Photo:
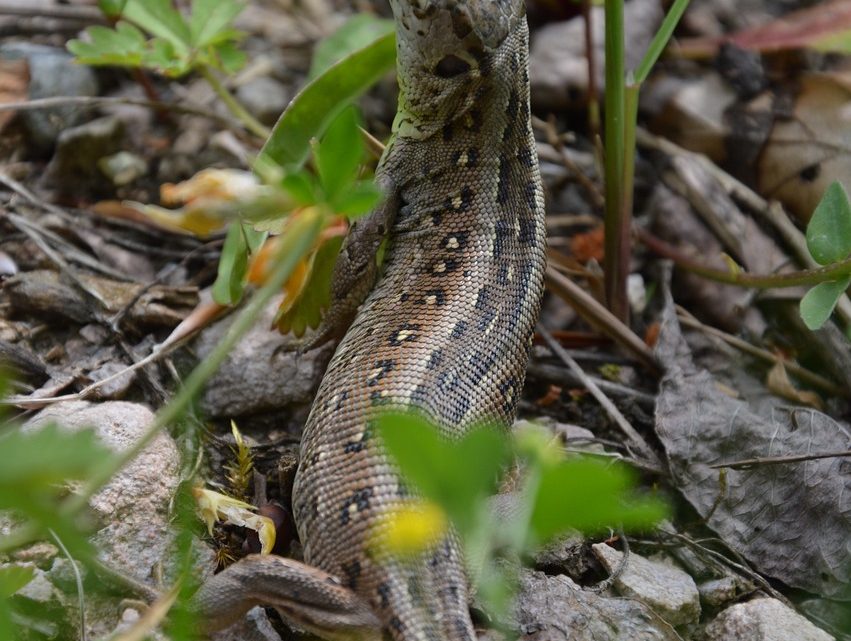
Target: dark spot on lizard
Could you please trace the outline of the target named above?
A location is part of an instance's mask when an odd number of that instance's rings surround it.
[[[516,120],[519,112],[519,96],[516,89],[512,89],[510,92],[506,108],[506,114],[510,123]]]
[[[493,256],[498,259],[504,254],[507,248],[508,242],[513,232],[513,228],[510,222],[501,219],[496,221],[494,231],[494,237]],[[506,273],[501,274],[500,281],[507,281],[507,269],[504,268]]]
[[[530,146],[523,144],[519,149],[517,153],[517,158],[521,164],[527,167],[533,167],[534,163],[532,155],[532,150]]]
[[[380,598],[380,607],[385,608],[389,607],[390,603],[390,599],[389,599],[391,590],[389,583],[385,582],[380,584],[377,589],[377,593]]]
[[[480,352],[476,352],[470,357],[469,361],[471,377],[471,381],[474,385],[480,383],[488,373],[492,369],[496,362],[493,356]]]
[[[505,204],[509,198],[510,192],[510,164],[506,156],[500,156],[499,161],[499,166],[497,184],[497,195],[496,199],[498,204]]]
[[[530,210],[534,212],[537,211],[538,202],[537,201],[537,190],[536,186],[534,182],[528,182],[525,187],[525,194],[528,206]]]
[[[406,323],[402,325],[391,334],[389,338],[389,342],[391,346],[401,346],[403,343],[415,341],[418,337],[418,333],[421,328],[421,324],[410,324]]]
[[[375,361],[367,377],[367,386],[374,386],[390,372],[395,368],[395,362],[391,359],[382,359],[384,360]]]
[[[448,142],[452,141],[453,135],[453,125],[451,121],[446,123],[443,127],[442,132],[443,141]]]
[[[453,329],[451,334],[451,338],[461,338],[465,332],[468,326],[467,322],[463,320],[459,320],[455,325]]]
[[[536,238],[536,229],[537,225],[535,220],[521,219],[519,222],[519,242],[523,244],[529,244],[534,242]]]
[[[418,405],[424,402],[428,396],[428,386],[424,384],[418,384],[414,389],[411,394],[410,399],[413,404]]]
[[[407,292],[403,292],[400,296],[400,302],[406,302],[410,297],[409,293]]]
[[[431,218],[432,224],[433,226],[437,227],[441,226],[442,222],[442,213],[438,212],[431,214]]]
[[[342,564],[342,569],[345,575],[346,580],[343,584],[354,590],[356,588],[357,580],[361,573],[361,566],[359,560],[354,560],[350,563],[346,564]]]
[[[451,258],[444,260],[439,260],[432,264],[429,269],[430,274],[438,276],[443,276],[451,273],[457,270],[460,264],[460,260]]]
[[[469,15],[465,12],[456,7],[452,10],[452,26],[453,32],[458,39],[464,39],[473,29]]]
[[[426,290],[422,298],[417,300],[415,304],[422,305],[432,305],[441,306],[445,304],[445,293],[443,289],[432,289],[430,290]]]
[[[341,510],[341,525],[345,525],[349,523],[353,512],[359,512],[368,509],[370,499],[373,495],[373,488],[364,488],[354,492],[344,503]]]
[[[452,251],[462,249],[466,246],[467,242],[468,234],[464,232],[454,233],[448,234],[442,239],[441,244],[443,248]]]
[[[366,445],[366,444],[371,436],[371,430],[368,425],[361,434],[358,440],[349,442],[344,445],[344,453],[352,453],[362,451]]]
[[[438,367],[442,361],[443,355],[441,349],[435,349],[430,355],[426,365],[427,369],[432,370]]]
[[[398,617],[394,616],[388,622],[388,626],[396,632],[401,635],[403,634],[406,626],[404,624]]]

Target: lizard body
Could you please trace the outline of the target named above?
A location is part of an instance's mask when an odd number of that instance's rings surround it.
[[[468,588],[459,546],[451,534],[419,562],[399,561],[369,550],[373,528],[390,511],[409,500],[408,493],[375,437],[370,421],[387,407],[416,406],[451,438],[460,437],[471,425],[488,419],[509,426],[523,385],[531,337],[543,287],[545,241],[543,196],[529,114],[528,35],[523,0],[391,0],[396,20],[400,103],[391,140],[376,175],[388,193],[387,205],[377,213],[390,238],[383,275],[368,296],[329,364],[305,428],[293,495],[294,514],[308,567],[290,560],[250,557],[232,566],[204,587],[199,600],[207,611],[223,612],[237,599],[241,610],[256,602],[274,604],[283,614],[326,638],[379,638],[383,632],[397,641],[468,641],[475,638],[468,610]]]

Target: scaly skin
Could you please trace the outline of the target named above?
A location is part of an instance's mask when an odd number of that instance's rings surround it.
[[[291,561],[250,558],[236,564],[205,587],[199,601],[209,612],[239,601],[238,611],[255,602],[271,603],[291,619],[327,638],[379,638],[379,629],[398,641],[475,640],[468,609],[468,588],[459,546],[451,535],[418,562],[399,562],[370,548],[376,522],[411,498],[375,437],[370,420],[387,407],[416,406],[441,427],[448,438],[456,438],[482,419],[510,425],[524,380],[531,335],[539,309],[545,262],[544,205],[530,118],[527,61],[528,37],[523,0],[391,0],[397,25],[400,108],[394,124],[394,137],[379,165],[378,177],[393,204],[374,214],[386,221],[390,240],[383,276],[371,291],[329,365],[305,428],[293,496],[294,513],[309,568]],[[334,602],[323,613],[323,588]]]

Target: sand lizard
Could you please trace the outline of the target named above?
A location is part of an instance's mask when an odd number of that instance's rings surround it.
[[[293,495],[294,514],[304,549],[305,564],[275,557],[247,557],[204,585],[197,599],[211,626],[216,628],[257,603],[273,605],[287,618],[324,638],[456,641],[475,639],[468,609],[468,588],[459,546],[451,535],[416,563],[400,562],[369,550],[370,531],[383,515],[410,497],[377,441],[370,421],[385,407],[416,405],[452,439],[483,418],[510,425],[524,380],[531,337],[542,293],[545,258],[544,203],[529,108],[528,33],[523,0],[391,0],[396,24],[400,99],[391,139],[375,175],[387,194],[385,203],[355,234],[340,259],[344,272],[368,271],[357,256],[369,255],[380,236],[389,231],[389,243],[382,275],[369,293],[329,365],[305,428]]]

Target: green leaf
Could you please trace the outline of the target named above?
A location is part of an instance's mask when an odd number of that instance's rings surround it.
[[[337,196],[345,192],[354,183],[363,154],[363,145],[359,134],[357,113],[353,106],[348,106],[330,124],[315,152],[315,159],[322,187],[328,201],[333,203]]]
[[[577,458],[542,468],[530,524],[534,542],[542,544],[569,529],[578,529],[587,532],[598,532],[609,526],[621,524],[626,528],[648,528],[665,516],[665,509],[662,503],[654,499],[636,498],[631,495],[632,477],[624,466],[610,464],[587,458]]]
[[[308,279],[297,298],[285,306],[284,311],[279,311],[274,321],[274,325],[283,333],[291,332],[297,337],[301,337],[308,326],[315,329],[319,326],[322,316],[322,311],[328,307],[330,303],[332,281],[336,258],[343,243],[343,237],[334,237],[324,242],[310,261]]]
[[[289,171],[297,170],[306,161],[310,148],[310,140],[321,135],[331,121],[351,102],[393,68],[395,61],[395,38],[392,33],[383,36],[366,46],[350,54],[307,85],[293,100],[276,124],[271,135],[261,151],[268,159]]]
[[[846,192],[841,183],[835,181],[827,188],[808,225],[806,235],[808,248],[812,256],[819,264],[824,265],[840,261],[851,255],[851,206]]]
[[[237,47],[234,43],[229,41],[221,43],[216,45],[213,50],[216,57],[215,65],[227,73],[234,73],[239,70],[245,65],[247,58],[246,54]]]
[[[16,593],[25,586],[33,579],[34,573],[34,567],[30,566],[9,565],[4,567],[0,567],[0,599],[5,599],[10,597]]]
[[[89,27],[86,31],[91,41],[71,40],[66,45],[69,51],[76,56],[80,63],[92,65],[114,65],[135,67],[141,65],[146,46],[145,37],[139,29],[126,22],[118,22],[115,29],[99,26]]]
[[[281,183],[282,188],[301,206],[307,206],[317,203],[316,187],[313,182],[311,176],[302,171],[289,174],[284,177]]]
[[[383,194],[373,181],[358,181],[346,192],[338,196],[332,204],[334,211],[338,214],[346,216],[350,220],[371,212],[378,205],[382,198]]]
[[[233,223],[229,225],[219,262],[217,278],[212,288],[213,299],[220,305],[235,305],[241,299],[244,288],[248,265],[249,249],[247,238],[241,223]]]
[[[223,32],[230,30],[231,23],[238,14],[244,10],[246,4],[233,0],[193,0],[192,11],[189,24],[190,40],[195,47],[203,47],[216,42],[216,38]]]
[[[800,314],[806,326],[811,330],[816,330],[821,328],[831,315],[840,297],[851,285],[851,275],[841,280],[821,283],[809,290],[800,302]]]
[[[18,487],[22,492],[34,486],[45,487],[72,479],[83,479],[98,465],[103,464],[103,459],[110,456],[110,450],[103,446],[92,430],[69,431],[61,429],[54,425],[48,425],[40,430],[25,433],[17,429],[4,433],[0,440],[0,486],[13,490]],[[53,487],[52,492],[60,491]]]
[[[392,20],[382,19],[367,13],[362,13],[354,16],[348,20],[330,36],[320,41],[314,52],[308,79],[313,80],[339,61],[357,50],[367,46],[377,39],[393,32],[394,24]]]
[[[441,505],[462,533],[472,532],[489,496],[495,492],[501,472],[508,463],[510,450],[508,440],[493,428],[476,428],[458,441],[448,441],[425,419],[415,414],[389,413],[378,418],[376,424],[383,443],[388,452],[397,463],[403,476],[427,498]]]
[[[109,18],[114,18],[121,15],[128,0],[98,0],[98,6],[105,16]]]
[[[183,17],[172,5],[170,0],[128,0],[123,13],[123,17],[131,21],[144,30],[169,42],[177,53],[181,56],[188,56],[191,48],[191,36],[189,27]]]

